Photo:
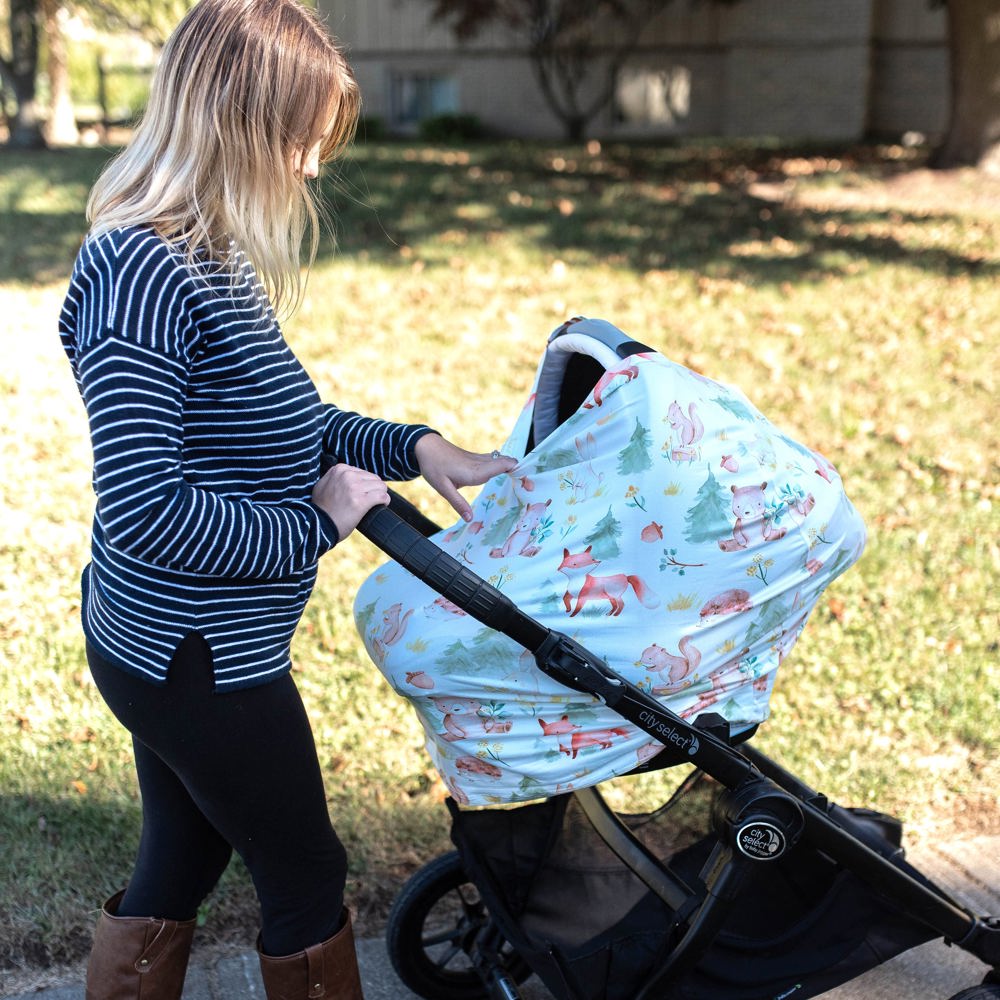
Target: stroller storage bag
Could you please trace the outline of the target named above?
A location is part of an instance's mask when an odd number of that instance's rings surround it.
[[[676,943],[673,910],[612,852],[572,796],[559,796],[543,803],[502,810],[453,810],[452,835],[470,874],[502,932],[558,1000],[636,1000]],[[801,845],[780,859],[754,867],[721,928],[705,951],[650,992],[659,1000],[807,1000],[935,936],[933,931],[909,918],[861,880],[815,850]],[[699,886],[699,874],[715,842],[710,814],[720,786],[699,771],[693,771],[671,799],[653,813],[621,817],[641,843],[689,886]],[[898,844],[899,824],[877,813],[841,813],[876,850],[891,850]],[[897,858],[896,865],[923,882],[916,870]]]

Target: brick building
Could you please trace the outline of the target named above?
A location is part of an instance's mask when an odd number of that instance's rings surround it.
[[[926,0],[746,0],[732,7],[677,0],[647,28],[615,83],[615,101],[592,121],[588,134],[601,138],[715,135],[735,137],[767,136],[852,140],[867,134],[897,135],[914,130],[935,138],[945,129],[948,100],[948,64],[944,13]],[[430,4],[421,0],[317,0],[330,27],[347,48],[363,89],[366,115],[379,118],[394,132],[412,131],[421,118],[447,111],[475,115],[495,133],[522,137],[559,138],[563,129],[544,101],[523,46],[503,28],[494,27],[460,46],[446,27],[429,22]]]

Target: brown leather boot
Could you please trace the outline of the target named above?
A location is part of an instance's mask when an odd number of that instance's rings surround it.
[[[196,923],[194,919],[181,922],[156,918],[116,916],[118,906],[124,894],[122,890],[104,904],[95,929],[93,945],[88,965],[86,981],[86,1000],[180,1000]]]
[[[342,928],[326,941],[289,956],[271,958],[261,951],[258,938],[258,952],[262,977],[267,1000],[363,1000],[363,996],[355,949],[350,913],[345,908]]]

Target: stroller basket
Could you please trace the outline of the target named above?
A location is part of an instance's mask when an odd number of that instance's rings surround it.
[[[421,891],[403,891],[390,918],[388,950],[405,984],[429,1000],[515,999],[518,982],[534,971],[558,1000],[801,1000],[818,995],[905,950],[940,936],[991,966],[984,987],[961,994],[961,1000],[1000,999],[1000,919],[970,913],[903,859],[900,823],[876,812],[840,808],[746,743],[754,728],[705,711],[677,713],[647,685],[637,684],[586,646],[522,610],[515,601],[426,536],[438,529],[396,496],[390,506],[369,511],[358,526],[362,533],[451,607],[515,643],[545,677],[603,707],[664,749],[646,758],[646,768],[685,765],[691,770],[667,803],[646,815],[617,816],[607,805],[595,780],[516,808],[468,810],[458,793],[448,801],[458,858],[443,857],[413,878]],[[459,892],[462,912],[448,951],[468,955],[475,974],[453,974],[425,954],[424,925],[436,894],[448,891],[472,882],[481,901]],[[547,434],[579,406],[579,398],[546,417],[536,413],[530,435]],[[630,354],[648,350],[628,341],[614,348]],[[575,758],[575,747],[560,745],[562,753]]]
[[[590,1000],[634,1000],[641,995],[673,1000],[757,1000],[761,998],[814,996],[935,935],[932,930],[908,919],[852,873],[821,853],[795,850],[773,862],[752,866],[714,936],[685,963],[674,963],[665,971],[665,959],[677,946],[706,867],[718,843],[711,816],[722,789],[701,771],[694,771],[668,803],[649,815],[618,817],[627,832],[660,863],[680,890],[673,907],[637,875],[629,851],[619,858],[589,816],[605,810],[595,789],[508,811],[453,812],[452,835],[467,868],[504,935],[556,996]],[[887,850],[897,850],[898,825],[889,820],[868,816],[869,834]],[[920,875],[900,861],[896,863],[917,879]]]

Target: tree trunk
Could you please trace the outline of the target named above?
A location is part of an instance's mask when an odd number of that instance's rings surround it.
[[[76,144],[79,137],[71,95],[66,43],[62,28],[64,9],[60,0],[42,0],[48,61],[48,74],[50,89],[49,118],[47,130],[48,143],[66,145]]]
[[[8,68],[12,87],[17,104],[17,112],[11,127],[9,145],[21,148],[41,148],[46,145],[41,130],[41,116],[36,94],[36,78],[38,63],[38,18],[39,12],[37,0],[10,0],[11,61]]]
[[[588,122],[588,118],[582,115],[581,114],[564,117],[565,137],[568,142],[576,144],[582,142],[586,137],[586,130]]]
[[[948,0],[947,7],[951,86],[949,127],[944,140],[934,157],[934,167],[943,168],[973,165],[1000,174],[1000,104],[997,99],[1000,88],[1000,0]]]

